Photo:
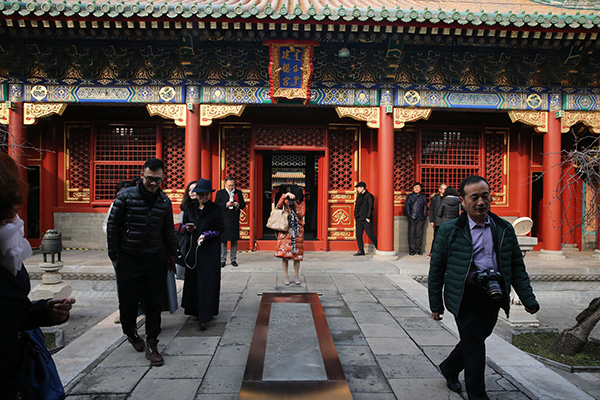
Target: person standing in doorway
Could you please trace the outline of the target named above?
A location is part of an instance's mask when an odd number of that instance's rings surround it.
[[[356,228],[356,238],[358,246],[358,252],[353,255],[356,256],[360,256],[365,255],[363,237],[363,232],[365,232],[377,250],[377,238],[373,231],[373,221],[374,197],[367,189],[365,182],[360,182],[355,186],[357,193],[354,211]]]
[[[224,230],[220,237],[221,242],[220,263],[221,268],[225,267],[227,259],[227,242],[230,241],[230,259],[232,267],[238,267],[237,258],[237,252],[240,226],[239,221],[240,217],[240,213],[246,206],[241,190],[235,188],[235,179],[228,176],[225,180],[225,188],[218,191],[215,197],[215,203],[222,211],[224,223]]]
[[[433,320],[440,320],[445,309],[454,315],[460,338],[459,342],[449,355],[438,367],[446,380],[447,388],[460,394],[462,388],[458,378],[460,372],[464,370],[466,390],[469,400],[489,400],[485,390],[485,340],[491,334],[496,323],[500,308],[504,309],[508,317],[510,305],[510,291],[512,286],[528,313],[536,313],[540,308],[532,289],[514,229],[510,223],[490,212],[491,196],[489,184],[483,177],[472,175],[464,179],[460,186],[460,198],[465,211],[460,216],[441,225],[434,246],[428,278],[428,290],[431,313]]]
[[[447,185],[443,183],[438,187],[438,193],[431,197],[430,202],[429,211],[429,215],[430,225],[433,229],[433,237],[431,245],[431,249],[428,257],[432,257],[431,256],[436,235],[440,225],[439,219],[437,215],[438,214],[437,210],[438,210],[445,192]]]
[[[409,255],[416,255],[414,254],[423,255],[423,245],[422,241],[425,223],[427,216],[427,201],[425,197],[422,193],[422,184],[416,181],[413,186],[413,193],[408,195],[405,202],[404,211],[408,221],[408,235]]]
[[[164,359],[157,349],[158,339],[161,328],[161,315],[162,301],[166,293],[167,267],[174,269],[174,260],[177,256],[178,245],[174,233],[173,212],[171,202],[160,188],[164,175],[164,164],[162,160],[154,158],[146,161],[142,169],[140,182],[135,186],[124,189],[116,196],[107,225],[108,251],[109,257],[116,266],[119,302],[122,330],[136,351],[145,353],[152,366],[160,366],[164,364]],[[136,320],[138,313],[138,306],[141,301],[146,313],[146,345],[137,332]]]

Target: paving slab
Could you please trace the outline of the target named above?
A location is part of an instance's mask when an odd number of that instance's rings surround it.
[[[450,352],[457,340],[454,318],[448,314],[440,323],[430,318],[426,285],[412,278],[426,276],[429,261],[425,258],[404,256],[393,262],[378,262],[369,257],[358,260],[349,253],[309,253],[302,267],[302,285],[283,286],[281,264],[268,252],[258,253],[242,253],[238,259],[243,267],[222,269],[221,313],[206,331],[199,331],[197,320],[183,314],[182,309],[172,315],[164,314],[159,349],[164,350],[166,363],[163,367],[150,367],[142,354],[136,352],[125,342],[119,325],[114,325],[110,316],[96,329],[88,330],[84,347],[67,347],[54,355],[62,377],[70,380],[68,400],[103,400],[141,398],[221,400],[237,399],[260,301],[259,293],[277,290],[288,292],[318,291],[330,326],[332,335],[354,399],[384,400],[395,399],[461,399],[448,390],[436,367]],[[598,396],[599,374],[576,374],[578,381],[592,396],[585,394],[561,375],[516,349],[495,334],[488,340],[488,363],[486,381],[490,398],[499,400],[552,399],[586,399]],[[544,281],[533,281],[542,290],[559,292],[560,302],[545,292],[539,297],[546,303],[543,310],[553,315],[562,312],[561,301],[583,301],[589,293],[576,294],[577,284],[560,285]],[[80,268],[83,278],[93,271],[97,274],[115,275],[105,252],[96,252],[94,256],[65,252],[63,259],[77,259],[78,264],[68,265],[75,275]],[[92,304],[94,298],[111,306],[115,295],[114,281],[70,281],[85,284],[77,289]],[[551,272],[566,272],[565,267],[536,260],[530,262],[530,274],[542,277]],[[582,264],[569,272],[599,274],[600,262],[577,256],[572,262]],[[153,385],[163,382],[164,392],[159,392]],[[85,361],[76,357],[88,356]]]
[[[169,400],[192,399],[197,391],[200,383],[198,379],[157,379],[153,377],[145,377],[137,386],[131,395],[127,400],[145,400],[154,399]]]

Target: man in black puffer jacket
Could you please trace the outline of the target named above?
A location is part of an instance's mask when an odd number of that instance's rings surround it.
[[[171,202],[160,188],[164,173],[164,162],[158,159],[149,159],[144,165],[140,182],[135,186],[122,190],[115,200],[107,223],[108,252],[110,258],[116,265],[120,314],[122,329],[135,350],[141,352],[146,350],[146,357],[154,367],[163,365],[164,361],[157,349],[157,338],[161,328],[161,301],[165,293],[167,268],[177,255],[177,241],[174,233],[173,214]],[[146,347],[137,332],[136,323],[139,302],[143,304],[146,316]]]

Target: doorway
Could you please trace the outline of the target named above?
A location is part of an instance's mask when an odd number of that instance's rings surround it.
[[[262,204],[257,205],[262,209],[262,217],[260,221],[262,229],[256,229],[263,234],[256,238],[262,240],[276,240],[276,232],[266,227],[272,206],[279,198],[278,194],[280,186],[291,180],[295,184],[303,188],[306,205],[305,228],[304,226],[305,240],[310,241],[319,240],[318,227],[318,201],[319,197],[318,188],[318,159],[325,153],[316,151],[300,151],[270,150],[261,152],[262,164],[262,175],[259,179],[259,187],[262,187],[262,196],[258,199]]]

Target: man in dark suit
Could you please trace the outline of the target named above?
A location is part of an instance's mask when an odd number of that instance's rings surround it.
[[[430,200],[429,213],[430,224],[433,229],[433,237],[431,246],[431,250],[428,256],[430,258],[433,250],[433,246],[440,224],[440,218],[437,216],[439,207],[441,203],[442,198],[448,185],[441,183],[438,189],[438,193],[432,196]]]
[[[372,217],[374,202],[374,197],[366,188],[366,182],[359,182],[356,186],[357,193],[354,211],[356,224],[356,238],[359,250],[353,255],[358,256],[365,255],[363,239],[363,233],[364,231],[377,249],[377,238],[373,231],[373,222]]]
[[[238,268],[238,264],[236,260],[239,236],[239,223],[240,211],[246,207],[242,192],[235,188],[235,179],[228,176],[225,180],[225,188],[220,190],[216,193],[215,202],[222,211],[223,215],[225,228],[221,236],[221,268],[225,267],[227,258],[227,241],[231,243],[230,255],[231,265]]]

